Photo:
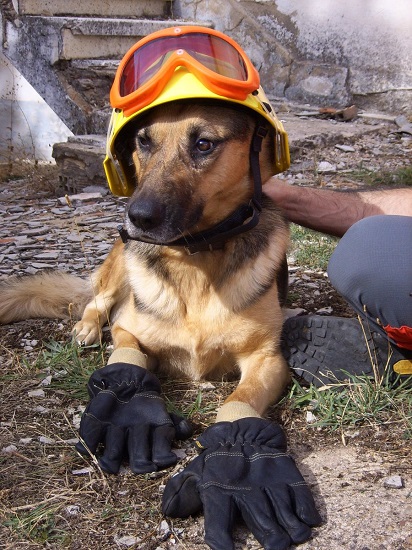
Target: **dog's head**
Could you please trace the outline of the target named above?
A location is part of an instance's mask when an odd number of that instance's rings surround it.
[[[175,102],[156,107],[124,128],[116,141],[116,155],[122,158],[128,180],[135,182],[135,190],[128,203],[126,215],[126,229],[131,238],[148,242],[165,243],[208,229],[225,218],[241,204],[247,203],[254,192],[249,157],[251,139],[257,123],[256,117],[249,111],[217,104],[181,103]],[[267,179],[272,174],[273,156],[273,136],[271,128],[264,142],[260,160],[262,179]]]

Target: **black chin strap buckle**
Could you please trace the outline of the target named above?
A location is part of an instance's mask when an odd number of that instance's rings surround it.
[[[118,225],[117,228],[118,231],[120,235],[121,239],[124,244],[126,244],[130,237],[127,231],[122,225]]]

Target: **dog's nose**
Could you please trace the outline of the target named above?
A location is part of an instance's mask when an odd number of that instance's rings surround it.
[[[158,227],[163,223],[165,215],[165,208],[163,204],[158,201],[143,199],[133,201],[128,210],[128,215],[132,223],[138,228],[144,231],[147,231]]]

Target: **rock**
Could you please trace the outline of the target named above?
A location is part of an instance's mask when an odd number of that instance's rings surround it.
[[[29,391],[28,394],[29,397],[45,397],[45,393],[43,389],[37,389],[35,390]]]
[[[215,389],[215,386],[210,382],[205,382],[200,384],[200,389],[203,391],[210,391]]]
[[[52,376],[50,375],[49,375],[42,380],[39,385],[42,386],[48,386],[50,385],[52,380]]]
[[[121,536],[115,535],[114,540],[116,544],[117,545],[123,547],[135,547],[136,544],[140,542],[141,539],[133,536],[127,535]]]
[[[159,526],[158,532],[159,534],[159,536],[163,537],[167,536],[170,532],[170,528],[168,523],[166,520],[162,520]]]
[[[322,173],[335,173],[337,169],[336,165],[330,163],[326,161],[321,161],[317,166],[317,172]]]
[[[102,197],[101,193],[97,193],[95,192],[93,193],[80,193],[72,195],[71,195],[66,198],[66,196],[62,197],[59,197],[58,202],[62,205],[66,205],[69,201],[69,206],[71,203],[92,201],[98,199]]]
[[[40,262],[34,262],[30,265],[34,268],[37,269],[45,269],[50,268],[54,265],[52,264],[51,264]]]
[[[316,422],[317,420],[317,418],[311,411],[307,411],[306,414],[306,421],[308,424],[312,424]]]
[[[333,312],[333,308],[329,306],[328,306],[321,308],[315,311],[319,315],[331,315]]]
[[[171,451],[180,459],[182,459],[186,458],[187,455],[184,449],[179,449],[175,448]]]
[[[52,439],[45,436],[40,436],[39,439],[40,443],[47,444],[54,444],[55,442],[56,441]]]
[[[76,505],[67,505],[65,509],[66,513],[71,516],[75,516],[79,514],[80,512],[80,506]]]
[[[398,475],[394,475],[383,480],[383,483],[384,487],[394,489],[400,489],[404,487],[403,479]]]
[[[306,310],[302,308],[284,308],[283,310],[284,320],[288,319],[289,318],[299,316],[304,314],[305,312],[306,314]]]
[[[72,471],[71,473],[74,475],[85,475],[89,474],[93,472],[93,468],[91,467],[87,467],[85,468],[73,470]]]
[[[34,411],[39,413],[42,414],[46,414],[50,412],[50,409],[47,408],[42,406],[39,406],[35,407]],[[42,389],[41,391],[43,391]]]
[[[44,253],[36,254],[35,257],[36,259],[41,260],[57,260],[59,257],[59,253],[57,252],[42,252]]]
[[[17,447],[14,445],[10,445],[6,447],[4,447],[2,448],[2,452],[4,452],[8,454],[11,454],[17,451]]]
[[[339,151],[348,152],[355,152],[355,148],[351,146],[339,144],[335,145],[335,148],[341,150]]]

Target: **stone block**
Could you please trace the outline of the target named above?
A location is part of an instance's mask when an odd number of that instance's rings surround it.
[[[51,16],[72,15],[107,17],[163,17],[169,13],[171,1],[165,0],[92,0],[86,3],[79,2],[75,0],[18,0],[18,11],[20,15],[47,15]]]
[[[105,150],[106,140],[105,136],[93,135],[85,135],[70,137],[67,142],[54,144],[52,154],[55,159],[58,168],[60,184],[67,193],[81,193],[85,187],[92,185],[106,185],[106,180],[103,167],[103,161],[105,157]]]
[[[294,61],[291,66],[289,83],[285,91],[285,96],[288,100],[300,103],[337,106],[344,106],[350,101],[350,97],[347,91],[346,86],[348,75],[348,68],[329,64],[318,64],[310,61],[306,62],[298,62]]]

